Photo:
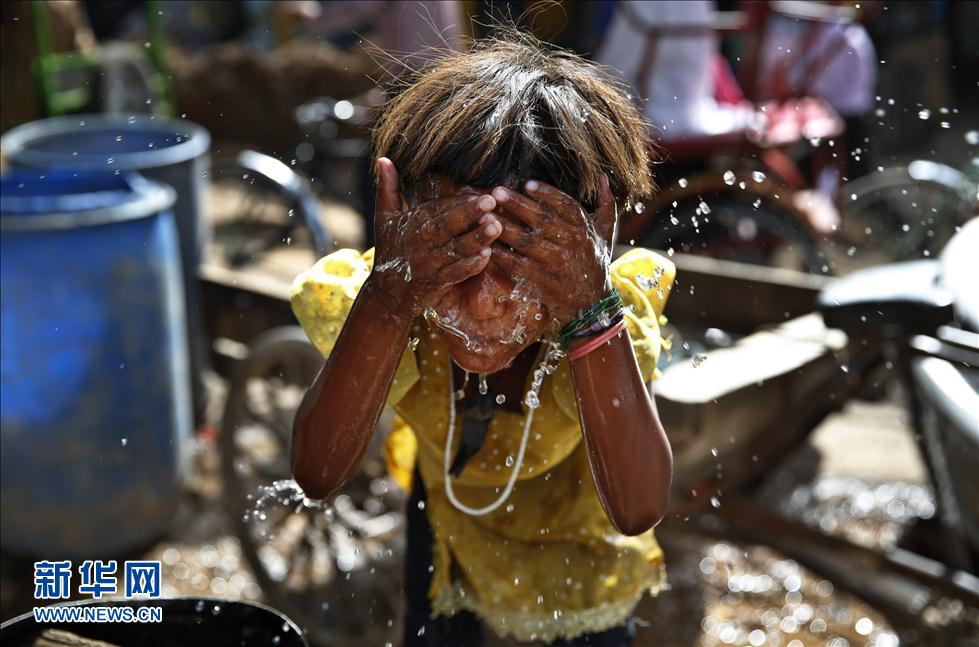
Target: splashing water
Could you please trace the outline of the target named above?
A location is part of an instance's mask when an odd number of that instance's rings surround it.
[[[307,497],[300,486],[292,479],[282,479],[259,487],[251,509],[244,513],[242,520],[262,522],[268,520],[270,511],[282,506],[291,508],[297,513],[303,509],[311,509],[323,512],[328,520],[332,520],[334,513],[331,507],[324,501],[311,499]],[[267,528],[260,528],[259,536],[267,539],[271,538]]]
[[[432,307],[428,307],[423,312],[424,318],[430,323],[461,339],[465,344],[467,349],[473,352],[480,352],[481,346],[477,341],[472,339],[462,330],[441,317]]]
[[[456,391],[455,395],[456,399],[461,401],[465,396],[465,391],[469,381],[470,373],[469,371],[464,369],[464,374],[463,383],[460,388]]]

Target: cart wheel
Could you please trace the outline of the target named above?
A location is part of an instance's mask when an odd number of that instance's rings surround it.
[[[845,185],[842,190],[842,233],[835,245],[837,254],[845,253],[854,258],[853,266],[867,266],[937,255],[956,231],[976,213],[976,184],[958,170],[935,162],[919,160],[904,166],[894,167],[860,177]]]
[[[225,500],[244,554],[269,602],[285,612],[323,644],[382,644],[393,637],[400,603],[400,556],[403,551],[403,495],[385,475],[378,433],[357,473],[340,494],[322,503],[307,500],[291,478],[289,451],[293,418],[304,394],[324,362],[299,327],[282,327],[263,334],[251,345],[249,355],[232,371],[220,438]]]
[[[795,217],[767,202],[743,203],[723,194],[707,200],[709,212],[704,213],[700,199],[682,201],[656,218],[639,241],[639,245],[659,249],[673,249],[680,252],[758,265],[781,267],[818,274],[828,273],[829,266],[816,241],[795,221]]]

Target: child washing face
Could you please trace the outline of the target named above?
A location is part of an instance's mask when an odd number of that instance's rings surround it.
[[[663,556],[650,530],[665,514],[672,468],[670,448],[648,389],[660,348],[659,322],[675,269],[668,261],[646,250],[634,250],[609,263],[617,213],[651,192],[643,123],[630,101],[596,68],[569,54],[543,52],[536,44],[492,41],[419,71],[385,107],[375,133],[378,183],[375,249],[362,254],[346,249],[327,256],[295,281],[292,304],[298,318],[327,360],[301,405],[295,421],[292,460],[296,480],[310,497],[326,497],[340,488],[358,467],[384,405],[395,407],[397,424],[386,446],[393,474],[409,487],[405,645],[478,645],[484,626],[521,641],[614,645],[630,644],[632,611],[645,591],[656,593],[665,583]]]

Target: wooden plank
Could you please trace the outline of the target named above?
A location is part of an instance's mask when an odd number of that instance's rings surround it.
[[[262,333],[276,326],[299,325],[292,312],[289,300],[289,287],[287,283],[257,274],[239,272],[216,266],[203,266],[200,271],[200,280],[207,338],[212,340],[223,338],[246,344]]]
[[[832,278],[779,268],[772,268],[685,254],[676,254],[670,259],[677,265],[677,278],[667,303],[665,314],[668,318],[686,322],[702,321],[705,327],[710,326],[743,333],[750,332],[763,325],[783,322],[789,319],[799,317],[813,311],[817,295]]]

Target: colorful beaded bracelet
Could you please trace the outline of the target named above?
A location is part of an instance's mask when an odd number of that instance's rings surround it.
[[[626,328],[626,321],[622,318],[618,323],[612,326],[594,338],[585,343],[581,346],[568,353],[567,357],[569,361],[574,361],[590,353],[618,335],[620,332]]]
[[[558,337],[562,349],[566,349],[568,343],[577,333],[591,329],[592,324],[601,321],[601,329],[608,328],[612,314],[620,311],[622,307],[621,295],[615,288],[610,293],[601,299],[588,309],[580,312],[578,316],[562,328]]]

